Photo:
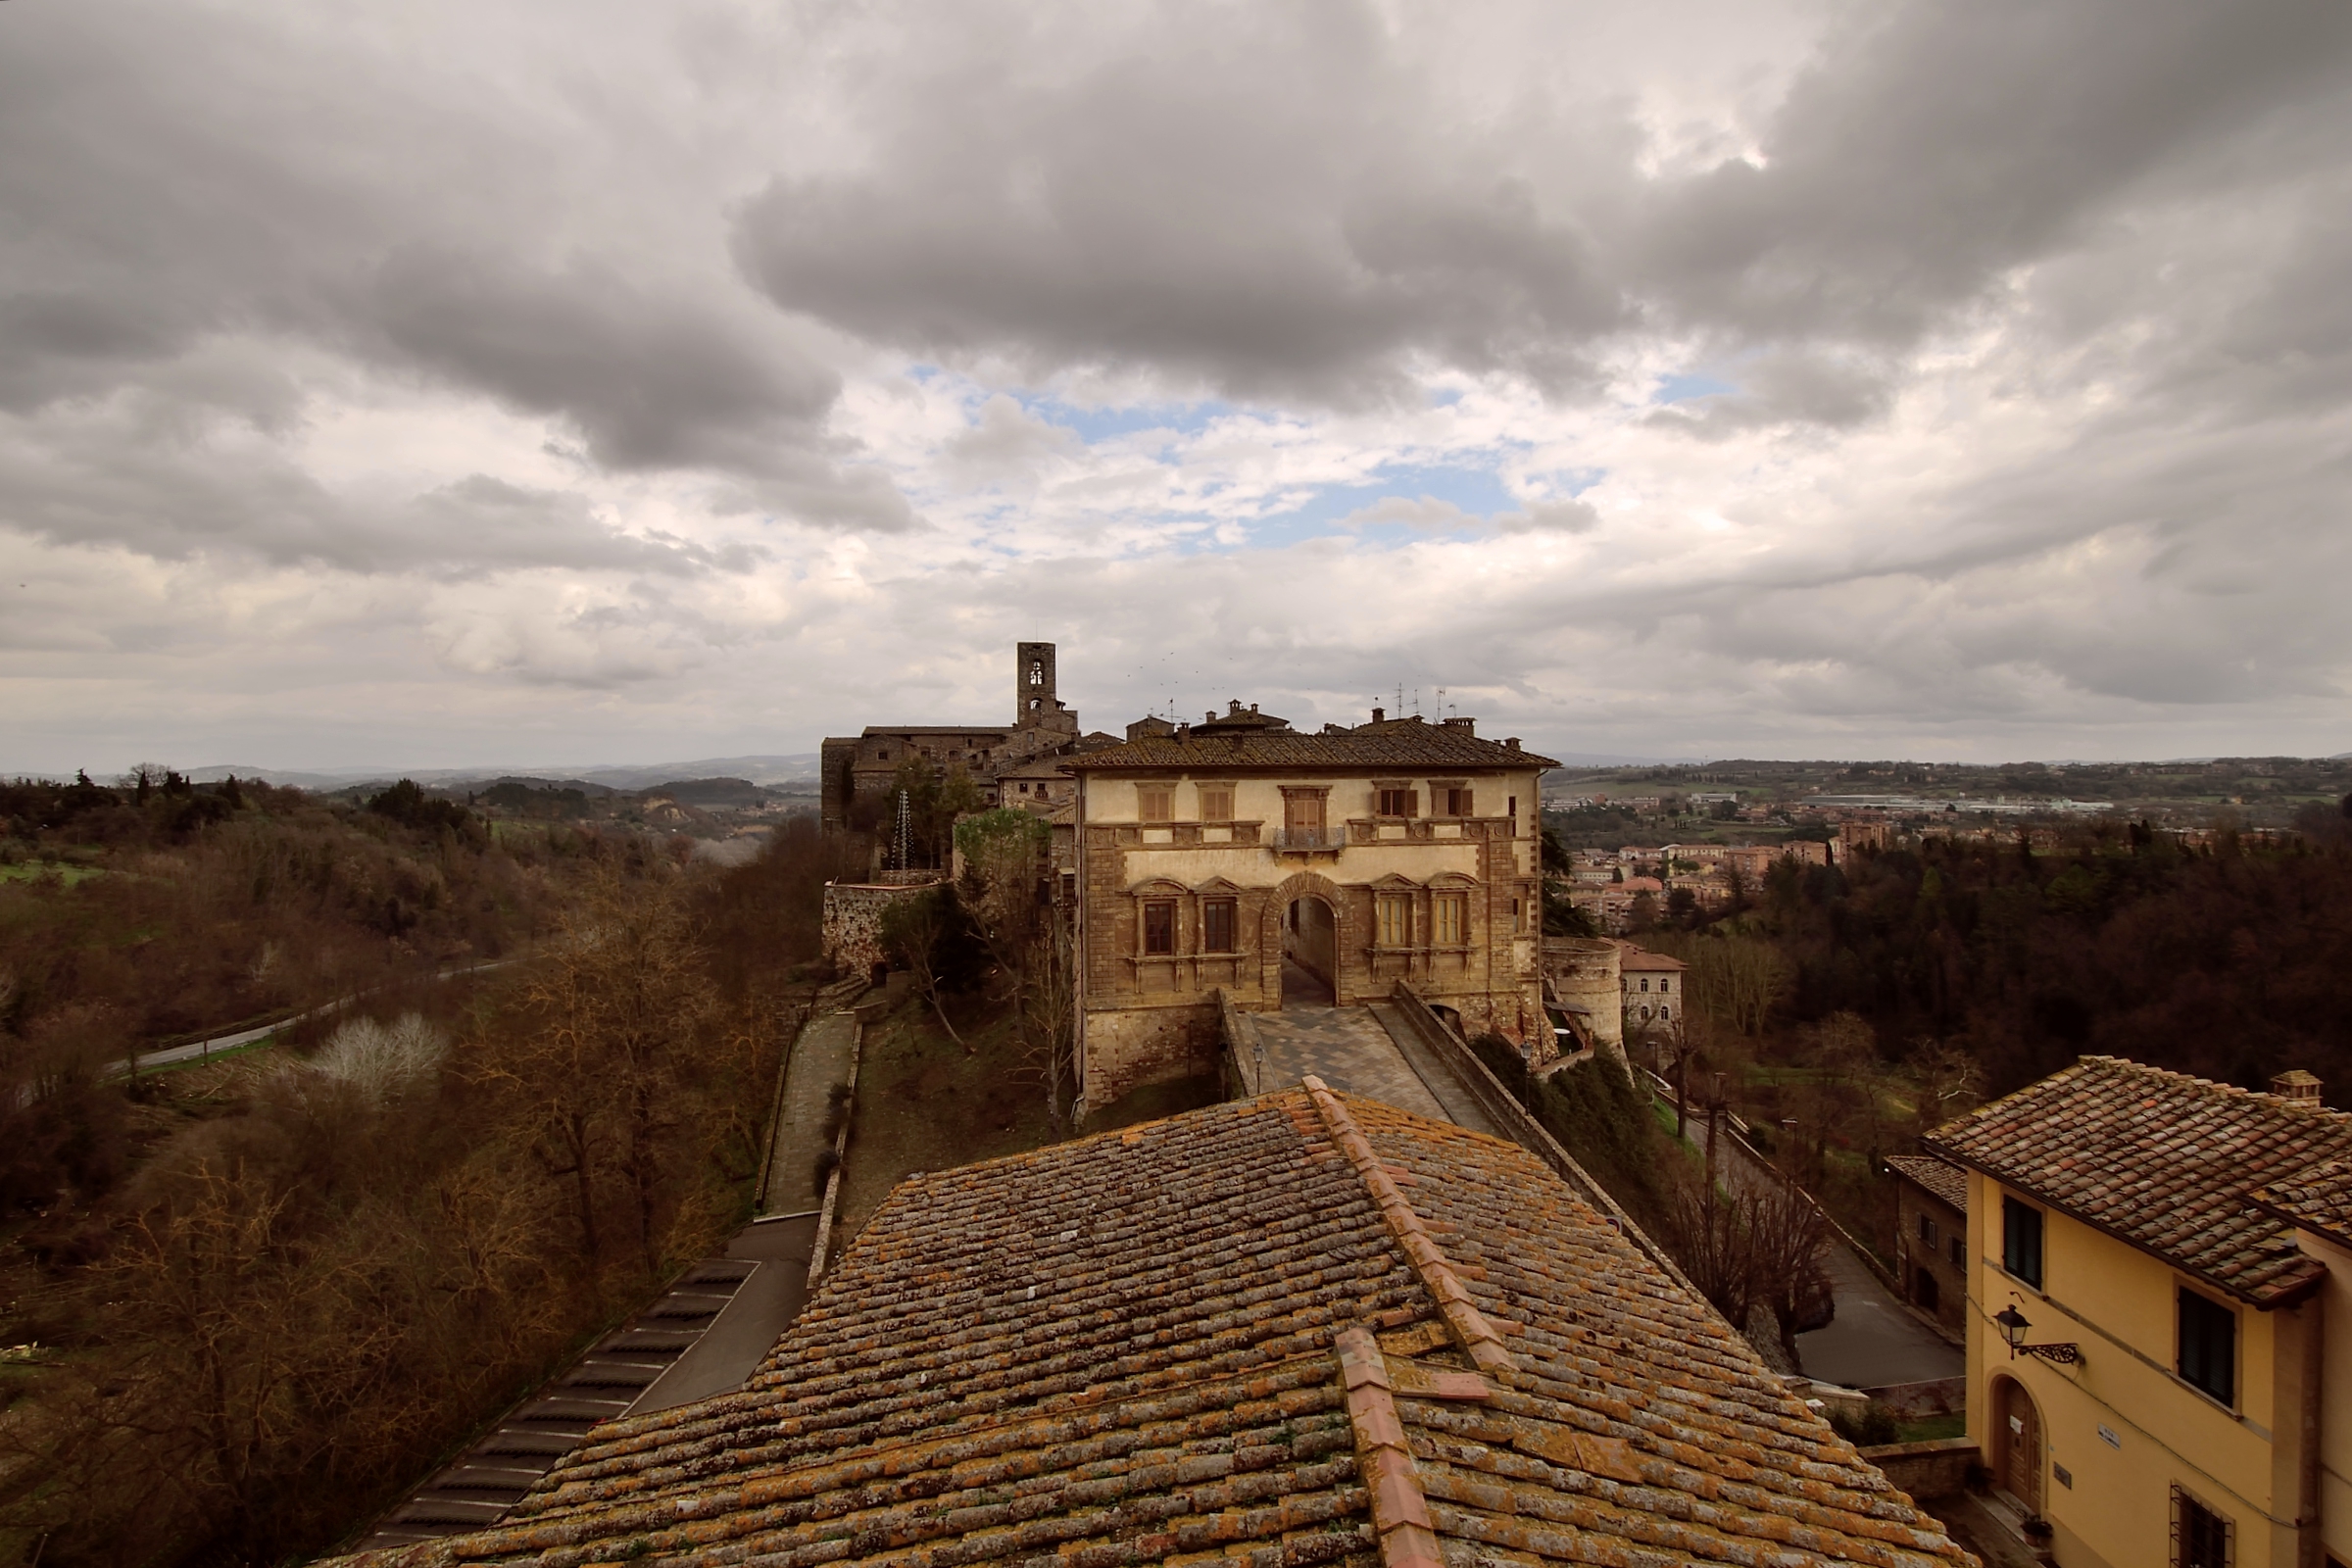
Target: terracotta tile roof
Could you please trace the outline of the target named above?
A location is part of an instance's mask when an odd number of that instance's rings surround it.
[[[1406,719],[1312,732],[1286,730],[1266,733],[1144,737],[1068,760],[1074,771],[1133,769],[1141,770],[1256,768],[1548,768],[1560,765],[1552,760],[1478,737],[1463,727]]]
[[[1356,1098],[1301,1088],[903,1183],[825,1281],[817,1298],[740,1393],[602,1428],[494,1530],[371,1556],[373,1564],[882,1564],[903,1568],[1015,1562],[1061,1568],[1213,1561],[1223,1568],[1436,1568],[1519,1562],[1956,1565],[1966,1554],[1762,1366],[1749,1348],[1519,1147]]]
[[[1625,943],[1621,945],[1620,963],[1621,972],[1681,972],[1687,968],[1685,962],[1669,956],[1652,952],[1630,943]],[[1653,879],[1637,878],[1624,885],[1632,887],[1638,884],[1654,889],[1660,885]]]
[[[1969,1210],[1967,1174],[1964,1168],[1936,1157],[1925,1155],[1890,1155],[1885,1160],[1887,1165],[1934,1197],[1964,1214]]]
[[[2320,1234],[2347,1249],[2352,1249],[2352,1160],[2336,1159],[2314,1166],[2308,1171],[2274,1182],[2252,1194],[2252,1201],[2283,1221]]]
[[[2264,1306],[2305,1288],[2324,1272],[2321,1263],[2298,1251],[2289,1224],[2251,1201],[2256,1189],[2304,1176],[2325,1162],[2352,1154],[2352,1115],[2105,1056],[2084,1056],[2078,1063],[1934,1131],[1925,1142],[1931,1152],[1976,1169],[2167,1260],[2218,1289]]]

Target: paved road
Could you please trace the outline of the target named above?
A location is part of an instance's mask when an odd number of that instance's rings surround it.
[[[1437,1121],[1451,1119],[1377,1018],[1365,1007],[1291,1004],[1287,1002],[1282,1011],[1254,1013],[1250,1020],[1265,1051],[1264,1088],[1268,1091],[1291,1087],[1309,1074],[1317,1076],[1334,1089],[1373,1099]]]
[[[1837,1308],[1835,1320],[1826,1328],[1795,1336],[1800,1369],[1810,1378],[1849,1388],[1866,1389],[1958,1377],[1965,1371],[1964,1353],[1915,1317],[1848,1248],[1833,1240],[1824,1259]],[[1734,1188],[1778,1184],[1778,1174],[1759,1166],[1735,1140],[1726,1135],[1718,1160],[1718,1176]],[[1706,1120],[1692,1117],[1689,1130],[1701,1149],[1710,1132]]]
[[[831,1147],[831,1092],[835,1085],[849,1083],[858,1024],[853,1011],[819,1013],[805,1026],[790,1054],[774,1134],[762,1215],[808,1213],[819,1206],[811,1179],[819,1151]]]
[[[126,1076],[136,1068],[151,1068],[204,1058],[257,1043],[308,1019],[341,1009],[367,993],[354,993],[277,1021],[253,1028],[142,1054],[134,1059],[127,1058],[108,1064],[107,1077]],[[453,965],[438,972],[435,978],[440,980],[491,971],[523,960],[518,956],[475,964]]]
[[[814,1214],[756,1221],[729,1242],[724,1257],[754,1262],[755,1268],[706,1330],[630,1406],[630,1415],[647,1414],[738,1389],[763,1359],[806,1305],[808,1271],[816,1226]]]

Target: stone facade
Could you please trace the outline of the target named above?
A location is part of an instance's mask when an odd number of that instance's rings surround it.
[[[918,883],[866,884],[827,883],[823,894],[821,927],[824,957],[842,975],[865,974],[887,958],[880,942],[880,925],[885,910],[893,904],[937,884],[926,880]]]
[[[1077,715],[1058,700],[1055,690],[1055,649],[1053,643],[1027,642],[1016,644],[1014,676],[1016,692],[1013,722],[1001,725],[869,725],[856,737],[827,737],[820,746],[821,818],[825,831],[838,832],[849,828],[859,802],[875,802],[888,793],[898,768],[910,758],[925,760],[944,771],[960,768],[979,784],[989,805],[1019,803],[999,801],[998,778],[1004,771],[1068,751],[1080,741]]]
[[[1889,1156],[1886,1162],[1897,1177],[1896,1273],[1906,1298],[1956,1336],[1964,1334],[1968,1326],[1967,1176],[1962,1169],[1931,1156]]]
[[[1629,1036],[1669,1044],[1681,1039],[1687,1006],[1685,963],[1675,958],[1649,952],[1630,942],[1621,944],[1620,976],[1624,1032]]]
[[[1078,787],[1075,838],[1080,948],[1081,1088],[1089,1104],[1102,1105],[1139,1086],[1214,1069],[1220,990],[1243,1011],[1282,1007],[1288,959],[1293,987],[1344,1004],[1390,996],[1400,979],[1457,1016],[1464,1031],[1548,1042],[1538,959],[1538,782],[1549,760],[1475,736],[1471,721],[1386,720],[1307,734],[1236,704],[1227,714],[1069,760]]]
[[[1575,1049],[1605,1053],[1625,1062],[1620,964],[1622,946],[1614,941],[1547,937],[1541,946],[1547,1001],[1564,1011],[1578,1038]],[[1571,1049],[1566,1041],[1558,1042],[1563,1051]]]

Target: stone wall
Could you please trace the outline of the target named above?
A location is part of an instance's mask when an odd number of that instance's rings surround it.
[[[838,972],[847,975],[863,974],[887,959],[880,941],[880,924],[886,907],[938,884],[934,881],[911,885],[828,883],[824,889],[821,921],[824,957]]]
[[[1862,1447],[1860,1456],[1883,1472],[1890,1483],[1919,1502],[1956,1495],[1964,1490],[1969,1469],[1981,1456],[1974,1441],[1964,1438]]]
[[[1081,1018],[1085,1103],[1089,1110],[1100,1109],[1136,1089],[1221,1071],[1222,1032],[1219,1000],[1213,993],[1188,999],[1181,1004],[1091,1010]]]
[[[1623,1003],[1621,993],[1621,946],[1611,941],[1548,937],[1542,945],[1542,960],[1554,995],[1566,1005],[1583,1009],[1576,1021],[1591,1030],[1593,1050],[1606,1052],[1623,1064],[1627,1059],[1623,1040]]]

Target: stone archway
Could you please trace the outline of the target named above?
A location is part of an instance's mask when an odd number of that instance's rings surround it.
[[[1294,967],[1313,979],[1303,987],[1296,982],[1288,989],[1300,993],[1329,991],[1333,1005],[1344,1000],[1342,956],[1348,951],[1348,922],[1339,889],[1326,878],[1311,872],[1299,872],[1274,888],[1263,908],[1260,942],[1264,994],[1279,1003],[1285,995],[1285,971]],[[1322,1003],[1322,996],[1300,994],[1293,1000]]]
[[[2015,1497],[2031,1514],[2040,1515],[2043,1504],[2043,1455],[2042,1427],[2037,1407],[2023,1384],[2005,1375],[1994,1379],[1992,1451],[1995,1485]]]

